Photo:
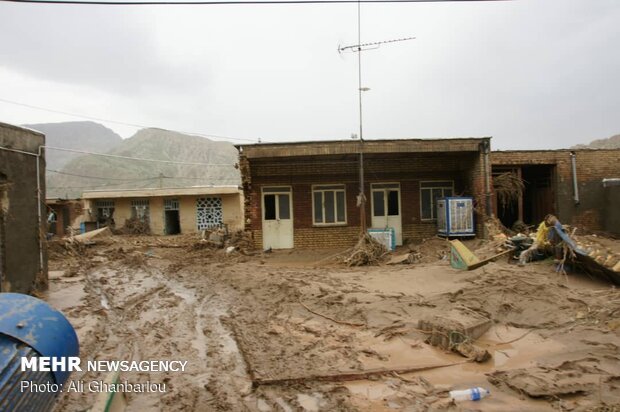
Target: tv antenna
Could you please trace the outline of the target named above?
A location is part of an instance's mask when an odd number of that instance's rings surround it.
[[[358,87],[359,109],[359,139],[360,143],[359,158],[359,193],[357,203],[360,208],[360,226],[362,234],[366,233],[367,228],[365,203],[366,199],[364,192],[364,174],[363,131],[362,92],[371,90],[367,87],[362,87],[362,62],[361,57],[362,51],[365,51],[377,49],[383,44],[393,43],[412,40],[416,37],[410,37],[367,43],[361,43],[361,1],[357,1],[358,43],[354,45],[342,46],[338,46],[338,52],[340,54],[349,52],[358,54]]]

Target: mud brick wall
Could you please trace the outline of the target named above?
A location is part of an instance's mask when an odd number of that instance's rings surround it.
[[[360,216],[356,198],[359,191],[359,169],[358,157],[354,155],[270,158],[266,159],[248,159],[241,154],[240,165],[245,201],[245,228],[252,232],[257,247],[262,247],[262,223],[261,190],[263,186],[290,186],[292,190],[295,247],[309,248],[346,247],[356,243],[360,230]],[[435,180],[454,180],[455,193],[475,197],[478,203],[484,200],[484,180],[481,156],[478,152],[458,153],[399,153],[366,155],[365,170],[366,220],[369,227],[371,220],[370,189],[372,183],[400,183],[403,240],[420,240],[436,235],[436,221],[422,221],[420,206],[420,181]],[[335,226],[313,226],[312,211],[312,184],[345,184],[347,224]]]
[[[539,151],[512,151],[492,152],[491,161],[494,166],[507,165],[554,165],[555,169],[554,184],[558,217],[562,222],[595,231],[613,231],[605,223],[605,208],[606,200],[605,193],[602,183],[602,178],[620,178],[620,149],[609,150],[589,149],[573,150],[576,157],[577,174],[580,202],[576,205],[573,199],[574,195],[571,164],[571,150]]]
[[[36,156],[0,150],[0,229],[0,291],[5,292],[29,293],[36,289],[44,289],[47,284],[47,260],[44,239],[47,224],[45,198],[45,160],[43,156],[39,161],[39,176],[41,187],[41,211],[43,218],[40,226],[38,216]],[[39,147],[45,144],[45,135],[36,132],[6,124],[0,123],[0,146],[31,153],[38,153]],[[43,270],[40,270],[40,253],[39,242],[41,238],[43,242],[43,255],[44,259]]]

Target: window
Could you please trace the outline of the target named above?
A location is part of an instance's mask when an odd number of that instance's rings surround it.
[[[371,183],[373,217],[399,216],[400,212],[399,211],[400,207],[399,196],[400,185],[397,183]]]
[[[196,199],[196,210],[197,230],[208,230],[222,226],[223,221],[222,200],[220,197],[205,197]]]
[[[96,211],[97,209],[96,216],[97,222],[100,224],[112,224],[114,219],[113,218],[115,207],[114,201],[110,200],[99,200],[95,202]]]
[[[131,200],[131,214],[133,219],[140,220],[144,222],[148,222],[149,218],[149,199],[140,199],[138,200]]]
[[[313,186],[312,190],[313,198],[313,224],[319,225],[346,224],[346,210],[345,189],[344,185],[322,185],[320,186]]]
[[[454,181],[427,181],[425,182],[420,182],[421,215],[421,220],[432,220],[436,219],[436,200],[443,197],[452,196],[454,189]]]
[[[291,188],[287,186],[275,186],[273,187],[262,187],[263,195],[263,217],[265,221],[280,220],[291,220]]]

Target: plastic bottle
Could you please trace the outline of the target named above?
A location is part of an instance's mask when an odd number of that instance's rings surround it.
[[[464,390],[457,390],[449,392],[451,398],[452,398],[456,401],[461,401],[468,400],[477,401],[485,397],[490,395],[490,391],[484,388],[480,387],[477,387]]]

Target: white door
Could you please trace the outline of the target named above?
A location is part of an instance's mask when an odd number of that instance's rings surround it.
[[[376,184],[371,184],[371,194],[372,218],[371,222],[372,228],[378,229],[393,228],[395,232],[395,240],[397,245],[402,245],[402,225],[401,212],[400,187],[400,183],[380,183]]]
[[[263,213],[262,220],[263,242],[263,249],[288,249],[294,247],[293,237],[292,196],[290,187],[264,187],[262,191],[262,209]]]

